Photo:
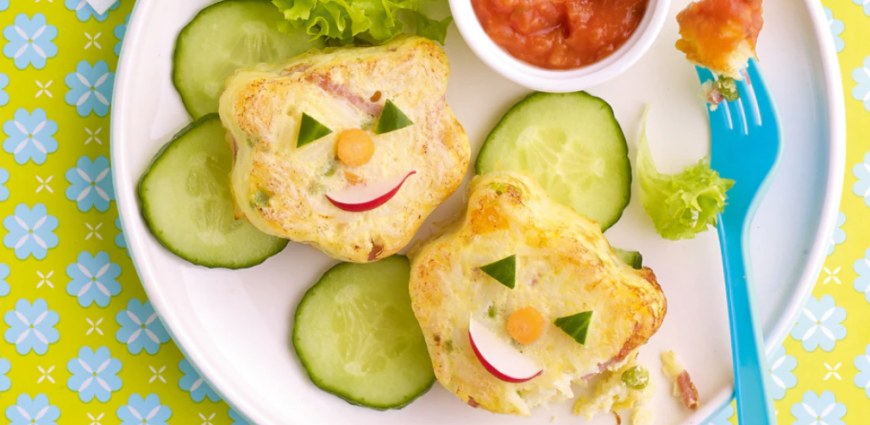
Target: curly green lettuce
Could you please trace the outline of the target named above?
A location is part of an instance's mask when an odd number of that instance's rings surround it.
[[[292,29],[302,29],[314,39],[324,38],[334,45],[345,45],[353,43],[358,40],[376,45],[385,43],[405,31],[405,23],[398,17],[399,13],[407,13],[414,20],[417,34],[437,41],[443,45],[448,27],[452,21],[452,16],[439,21],[428,17],[419,10],[420,0],[274,0],[272,1],[284,15],[286,22],[282,22],[282,29],[288,31]]]
[[[653,221],[657,231],[663,237],[670,240],[693,239],[696,234],[707,230],[709,226],[716,226],[717,214],[723,211],[727,198],[726,193],[734,184],[733,180],[721,178],[717,172],[711,169],[708,158],[701,159],[696,165],[688,167],[681,173],[672,175],[660,174],[656,168],[648,143],[646,133],[646,121],[650,109],[648,105],[642,119],[637,156],[637,171],[642,203],[646,212]]]

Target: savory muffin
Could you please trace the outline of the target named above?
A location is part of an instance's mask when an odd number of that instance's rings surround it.
[[[380,46],[337,48],[309,52],[281,64],[260,66],[239,72],[228,80],[220,102],[220,115],[235,153],[231,184],[239,213],[262,231],[311,245],[337,259],[356,262],[374,261],[392,255],[406,245],[429,214],[458,188],[466,171],[470,154],[467,136],[445,101],[449,67],[445,53],[434,42],[420,37],[403,37]]]
[[[756,42],[763,25],[762,10],[762,0],[700,0],[692,3],[677,15],[681,39],[676,42],[676,48],[685,53],[689,61],[709,69],[715,73],[740,79],[740,70],[746,67],[749,59],[756,57]]]
[[[410,288],[412,306],[423,331],[438,382],[468,404],[499,413],[529,415],[532,407],[573,397],[571,384],[604,372],[621,369],[660,327],[666,312],[666,300],[651,269],[636,270],[621,261],[602,234],[598,224],[551,200],[533,178],[517,172],[493,172],[477,176],[471,183],[467,211],[446,232],[409,253],[412,261]],[[541,374],[512,379],[497,372],[499,359],[487,359],[474,332],[503,346],[500,350],[515,361],[537,365]]]

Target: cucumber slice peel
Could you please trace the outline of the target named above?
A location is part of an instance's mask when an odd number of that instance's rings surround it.
[[[613,248],[613,250],[620,259],[633,268],[640,270],[643,266],[643,258],[642,254],[636,251],[628,251],[617,248]]]
[[[562,94],[536,93],[530,95],[509,110],[488,136],[478,156],[475,166],[477,174],[498,170],[522,171],[533,175],[551,198],[598,222],[603,231],[616,223],[630,200],[631,171],[626,140],[609,104],[603,100],[584,92]]]
[[[160,150],[138,184],[138,194],[142,216],[151,232],[163,246],[178,256],[197,265],[213,268],[217,267],[234,269],[251,267],[280,252],[288,244],[287,240],[262,233],[245,220],[235,220],[233,212],[233,203],[229,187],[229,173],[232,166],[232,153],[225,141],[225,132],[217,114],[210,114],[194,122],[180,132]]]
[[[320,388],[353,404],[381,410],[402,408],[429,390],[434,383],[435,378],[424,337],[412,311],[409,291],[410,265],[407,257],[393,256],[373,263],[341,263],[327,271],[315,285],[307,291],[296,310],[293,337],[294,348],[312,382]]]
[[[283,14],[268,0],[224,0],[204,8],[183,29],[176,40],[173,64],[173,82],[189,114],[195,119],[218,111],[218,101],[226,80],[238,69],[251,67],[260,63],[279,62],[311,49],[325,47],[323,40],[311,41],[303,29],[292,29],[286,33],[279,31],[278,24],[284,21]]]
[[[297,148],[301,147],[332,133],[333,131],[310,116],[303,112],[302,115],[299,132],[297,139]]]
[[[378,135],[398,130],[412,125],[413,123],[404,113],[389,100],[387,100],[377,124],[375,131]]]

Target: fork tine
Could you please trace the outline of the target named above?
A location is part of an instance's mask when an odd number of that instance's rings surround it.
[[[754,87],[753,87],[751,78],[748,76],[748,72],[744,72],[744,78],[740,80],[735,80],[740,95],[738,101],[741,101],[745,115],[745,122],[747,131],[752,128],[761,126],[761,120]]]
[[[727,102],[723,102],[715,111],[710,110],[710,108],[707,104],[705,98],[705,107],[707,111],[710,123],[712,133],[723,132],[730,132],[733,128],[731,112]],[[703,84],[709,81],[711,82],[715,81],[715,78],[711,72],[704,68],[696,66],[696,71],[700,82]]]
[[[770,93],[762,76],[756,59],[750,59],[747,71],[750,86],[749,90],[754,94],[758,117],[757,125],[761,126],[765,119],[776,122],[776,113],[774,103],[770,97]]]
[[[726,102],[728,103],[733,114],[732,121],[737,132],[742,135],[748,135],[748,130],[747,115],[744,108],[744,100],[741,93],[741,97],[732,102]]]

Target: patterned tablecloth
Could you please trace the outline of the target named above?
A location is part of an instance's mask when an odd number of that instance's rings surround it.
[[[123,0],[104,15],[97,14],[84,0],[0,0],[0,25],[4,36],[0,61],[0,123],[3,131],[0,155],[0,219],[3,223],[0,251],[0,413],[0,423],[52,425],[83,424],[217,425],[245,423],[200,377],[183,356],[156,317],[127,254],[114,200],[109,157],[110,106],[116,62],[134,0]],[[846,183],[837,228],[832,236],[828,258],[809,301],[784,344],[770,360],[779,424],[812,425],[870,425],[870,204],[870,0],[825,0],[831,36],[839,54],[846,99],[848,134]],[[721,425],[736,421],[730,405],[708,422]]]

